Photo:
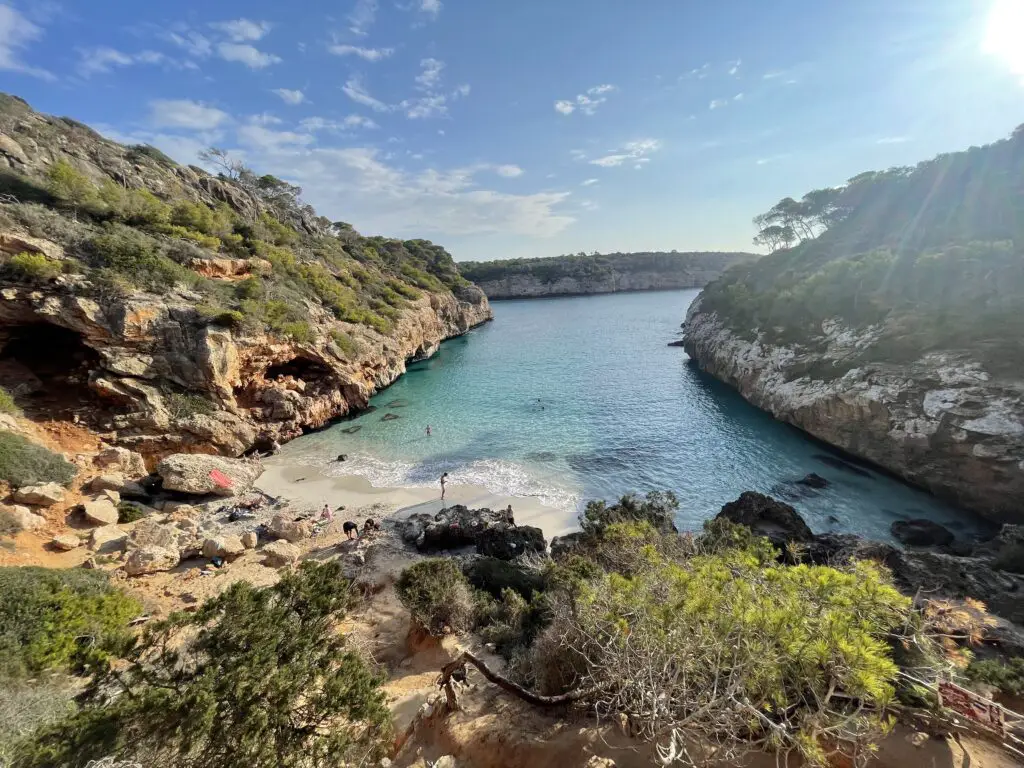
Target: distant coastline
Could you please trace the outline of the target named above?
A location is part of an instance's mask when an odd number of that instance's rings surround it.
[[[645,253],[581,254],[555,257],[484,262],[463,262],[458,265],[461,274],[478,285],[491,300],[505,299],[580,296],[611,293],[701,288],[719,277],[730,267],[759,258],[756,254],[740,252],[643,252]]]

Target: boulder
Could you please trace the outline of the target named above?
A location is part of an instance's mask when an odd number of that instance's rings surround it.
[[[292,544],[285,541],[276,541],[270,543],[263,547],[264,559],[263,564],[270,567],[281,567],[292,563],[296,561],[300,555],[300,550]]]
[[[226,535],[212,538],[208,538],[203,542],[202,549],[202,553],[203,557],[210,559],[217,557],[228,559],[237,557],[243,553],[246,547],[238,536]]]
[[[155,546],[147,546],[135,549],[131,552],[125,564],[124,569],[129,576],[134,576],[170,570],[179,565],[180,559],[177,551]]]
[[[233,496],[245,493],[262,473],[262,465],[256,461],[198,454],[174,454],[162,460],[155,469],[162,479],[164,489],[196,495],[204,495]]]
[[[572,554],[576,553],[587,540],[588,536],[583,531],[578,531],[553,538],[550,543],[550,552],[552,559],[557,561]]]
[[[409,541],[422,551],[431,551],[455,549],[475,544],[477,538],[484,530],[497,526],[508,526],[506,512],[496,512],[486,508],[472,510],[462,505],[454,505],[441,511],[432,519],[423,515],[415,515],[406,520],[401,529],[403,540]]]
[[[117,471],[131,478],[139,478],[145,476],[147,472],[144,459],[140,454],[122,447],[108,447],[99,452],[93,459],[95,465],[101,468]]]
[[[67,491],[60,485],[52,482],[44,484],[24,487],[15,491],[13,495],[14,501],[20,503],[41,506],[50,506],[63,502]]]
[[[763,494],[749,491],[744,493],[736,500],[725,504],[716,517],[725,519],[737,524],[745,525],[757,534],[766,537],[777,546],[783,546],[791,541],[808,542],[814,537],[810,528],[793,507]]]
[[[107,473],[96,476],[90,483],[89,488],[92,492],[96,493],[108,490],[118,492],[126,483],[126,479],[123,474],[115,473]]]
[[[115,554],[123,552],[127,545],[128,535],[116,526],[104,526],[91,530],[87,548],[97,554]]]
[[[128,481],[121,487],[119,493],[124,498],[134,499],[149,502],[153,499],[151,496],[141,484],[135,481]]]
[[[83,506],[83,513],[86,520],[90,523],[96,525],[110,525],[118,523],[118,511],[114,503],[106,498],[87,502]]]
[[[121,503],[121,496],[118,491],[109,489],[104,489],[97,494],[97,499],[105,499],[115,504],[115,506]]]
[[[258,543],[258,534],[254,531],[247,531],[239,538],[244,548],[249,549],[254,549]]]
[[[199,537],[198,527],[182,528],[177,524],[161,523],[153,518],[146,518],[137,523],[127,542],[129,549],[152,547],[175,550],[181,560],[197,556],[201,553],[202,541]]]
[[[54,537],[51,541],[51,546],[58,551],[70,551],[79,547],[82,542],[78,537],[70,534],[62,534]]]
[[[511,589],[519,593],[524,599],[529,600],[533,592],[543,590],[544,582],[540,573],[528,569],[521,565],[491,557],[472,558],[464,564],[463,569],[468,581],[475,587],[487,592],[499,600],[504,589]]]
[[[278,539],[283,539],[289,542],[297,542],[312,535],[313,525],[309,519],[294,520],[284,515],[278,514],[273,517],[267,527],[270,534]]]
[[[546,552],[546,543],[541,529],[531,526],[515,526],[501,525],[484,529],[476,538],[476,547],[479,554],[504,560],[512,560],[528,552],[541,553]]]
[[[0,509],[7,514],[19,531],[29,530],[27,531],[37,530],[45,526],[48,522],[46,518],[33,512],[25,506],[19,505],[0,505]]]
[[[909,546],[925,547],[934,546],[943,546],[951,544],[954,540],[955,535],[943,526],[930,520],[917,518],[909,520],[899,520],[892,523],[890,528],[894,537],[902,543]]]

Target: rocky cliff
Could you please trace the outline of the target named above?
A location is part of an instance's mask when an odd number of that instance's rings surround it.
[[[611,293],[616,292],[700,288],[718,277],[732,265],[756,258],[755,254],[739,253],[670,253],[599,254],[486,262],[464,262],[459,265],[460,272],[475,283],[492,299],[520,298]]]
[[[799,202],[787,198],[770,211],[787,240],[797,228],[807,233],[802,244],[781,250],[734,271],[708,286],[690,308],[684,327],[684,346],[697,366],[734,387],[753,404],[823,440],[877,464],[930,491],[996,521],[1024,522],[1024,320],[1019,309],[1024,305],[1024,195],[1016,181],[1024,171],[1024,130],[1010,139],[905,168],[860,175],[841,188],[814,191]]]
[[[368,398],[404,372],[407,362],[431,355],[442,341],[492,318],[485,294],[459,276],[449,254],[429,242],[363,238],[344,222],[329,222],[301,203],[298,188],[237,166],[216,177],[199,168],[178,166],[151,147],[123,147],[70,120],[39,115],[14,97],[1,97],[0,118],[0,382],[32,419],[74,421],[153,460],[176,451],[239,453],[292,437],[366,405]]]

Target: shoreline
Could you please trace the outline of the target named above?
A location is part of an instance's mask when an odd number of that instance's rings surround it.
[[[579,529],[576,514],[546,505],[534,498],[497,494],[482,486],[449,483],[442,503],[439,488],[419,487],[377,487],[361,475],[332,476],[324,474],[321,468],[306,464],[294,464],[274,456],[264,461],[264,471],[254,486],[272,496],[282,497],[298,508],[318,510],[327,502],[335,510],[340,504],[346,508],[338,517],[351,519],[357,511],[380,518],[403,519],[417,513],[435,514],[446,506],[461,504],[473,509],[479,508],[502,509],[511,504],[516,524],[539,527],[547,540]]]

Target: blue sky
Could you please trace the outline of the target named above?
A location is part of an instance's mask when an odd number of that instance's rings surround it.
[[[860,171],[904,164],[1005,137],[1024,117],[1024,0],[774,0],[632,0],[280,0],[141,2],[134,0],[0,0],[0,90],[20,95],[41,111],[74,117],[119,140],[153,143],[181,162],[196,163],[196,151],[209,144],[227,148],[255,169],[296,182],[322,214],[351,222],[363,233],[428,238],[447,246],[458,260],[537,256],[591,250],[751,249],[752,218],[782,197],[841,182]]]

